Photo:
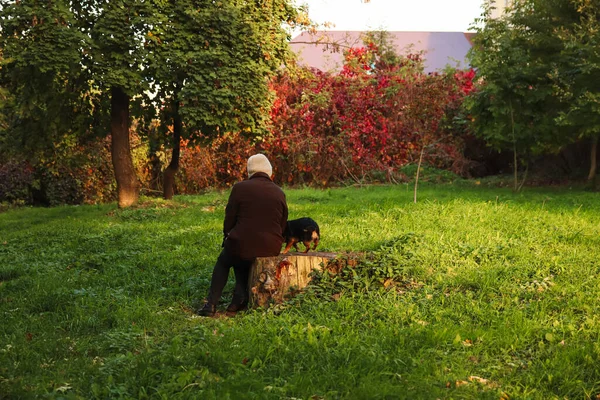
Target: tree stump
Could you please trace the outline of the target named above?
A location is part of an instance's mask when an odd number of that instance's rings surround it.
[[[256,259],[251,269],[249,280],[250,304],[255,307],[260,307],[267,306],[272,303],[280,303],[297,292],[306,287],[310,280],[309,275],[313,269],[320,269],[337,255],[333,253],[313,252],[307,253],[288,253],[273,257],[260,257]]]

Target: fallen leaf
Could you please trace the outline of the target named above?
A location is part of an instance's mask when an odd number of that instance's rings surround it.
[[[65,383],[64,385],[55,389],[58,392],[63,392],[63,393],[67,391],[72,389],[72,387],[69,383]]]
[[[466,381],[456,381],[456,387],[459,387],[464,385],[468,385],[470,383]]]
[[[487,379],[476,376],[469,376],[468,380],[472,382],[477,382],[485,385],[486,383],[487,385],[488,381]]]
[[[468,380],[472,382],[476,382],[485,386],[489,388],[494,388],[499,387],[497,383],[484,378],[482,378],[478,376],[469,376]]]

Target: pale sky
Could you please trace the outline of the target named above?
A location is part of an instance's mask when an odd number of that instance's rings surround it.
[[[330,22],[336,25],[328,29],[339,30],[356,30],[421,31],[440,32],[444,31],[461,32],[468,31],[475,18],[479,17],[482,12],[481,7],[484,0],[371,0],[367,3],[363,3],[362,0],[295,0],[297,5],[307,4],[309,8],[309,18],[318,23]]]

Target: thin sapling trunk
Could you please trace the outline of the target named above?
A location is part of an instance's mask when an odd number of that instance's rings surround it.
[[[518,180],[518,163],[517,150],[515,130],[514,116],[513,109],[511,101],[510,106],[511,127],[513,140],[513,157],[514,179],[514,191],[517,192],[519,191]]]
[[[417,168],[415,180],[414,193],[414,202],[416,205],[417,201],[417,196],[418,184],[423,156],[425,148],[425,146],[423,146],[421,150]]]

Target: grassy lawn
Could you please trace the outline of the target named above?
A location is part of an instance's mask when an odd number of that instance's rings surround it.
[[[376,257],[342,278],[321,279],[320,284],[285,307],[253,311],[231,318],[200,318],[192,314],[207,292],[213,263],[220,250],[222,223],[228,192],[176,198],[174,202],[147,200],[144,207],[120,211],[113,205],[11,210],[0,214],[0,399],[44,397],[61,398],[339,399],[393,399],[478,398],[501,399],[600,398],[600,195],[572,189],[527,189],[523,194],[465,184],[422,186],[418,204],[412,204],[412,187],[404,185],[323,190],[305,189],[286,190],[291,218],[310,216],[320,223],[322,238],[319,251],[368,252]]]

